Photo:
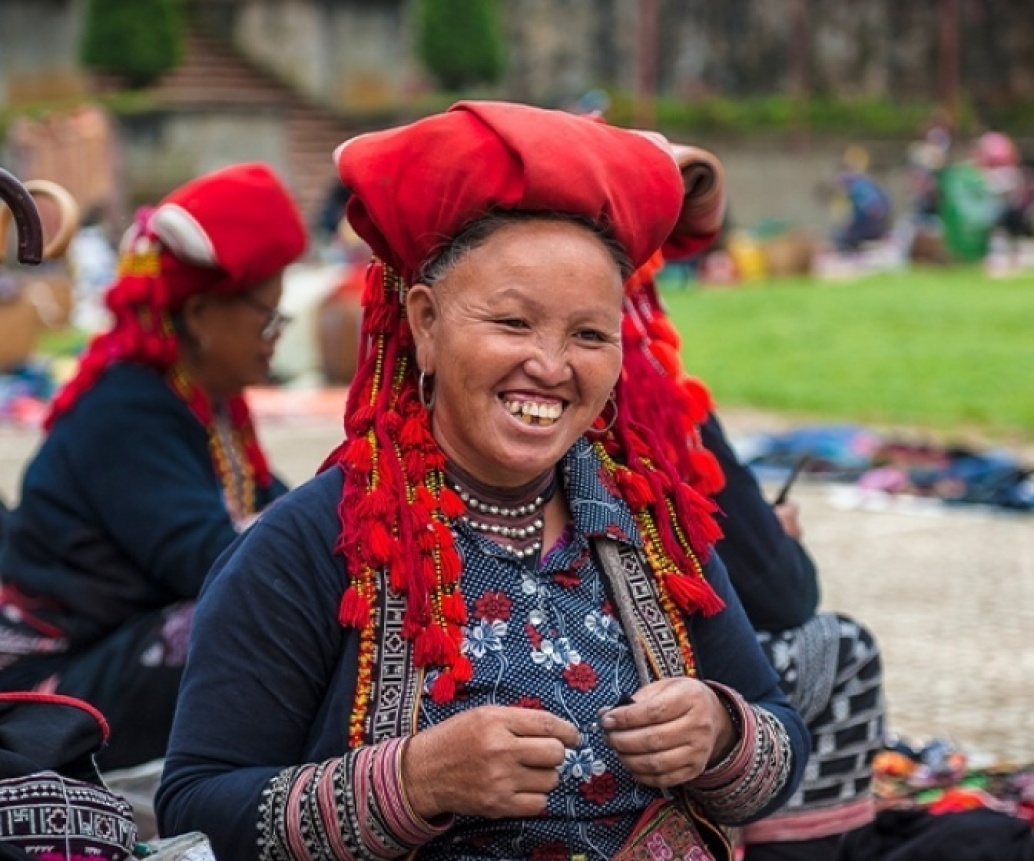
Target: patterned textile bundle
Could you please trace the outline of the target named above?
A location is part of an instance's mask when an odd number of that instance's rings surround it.
[[[59,861],[122,861],[131,857],[138,835],[130,803],[105,787],[93,761],[93,754],[107,741],[108,727],[103,717],[84,702],[65,696],[29,693],[0,694],[0,844],[15,847],[35,858]]]

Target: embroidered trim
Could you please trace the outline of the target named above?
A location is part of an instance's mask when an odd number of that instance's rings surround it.
[[[757,814],[785,785],[791,771],[792,751],[788,733],[776,717],[763,708],[749,704],[738,694],[727,687],[722,690],[739,711],[742,724],[741,740],[728,757],[716,766],[707,770],[687,786],[686,790],[710,816],[720,823],[727,825],[742,823]]]
[[[407,803],[401,781],[401,758],[406,739],[396,738],[375,746],[362,747],[341,758],[282,771],[272,779],[263,792],[259,808],[258,835],[259,858],[263,861],[289,861],[300,858],[321,858],[339,861],[394,859],[407,854],[448,830],[454,824],[451,817],[439,825],[432,825],[414,814]]]

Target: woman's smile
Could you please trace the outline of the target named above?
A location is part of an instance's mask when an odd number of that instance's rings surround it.
[[[504,393],[500,399],[506,411],[525,426],[550,427],[556,424],[563,414],[564,404],[562,400],[541,398],[531,398]]]

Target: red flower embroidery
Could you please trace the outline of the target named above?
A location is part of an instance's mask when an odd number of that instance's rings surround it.
[[[549,843],[533,849],[528,857],[534,861],[568,861],[569,855],[568,851],[565,845],[561,843]]]
[[[572,687],[580,691],[585,692],[592,689],[595,685],[597,681],[597,676],[590,664],[584,663],[569,664],[564,670],[562,674],[566,682]]]
[[[620,496],[619,489],[613,475],[605,468],[601,466],[597,471],[597,478],[609,494],[617,496]]]
[[[529,696],[523,696],[512,704],[512,707],[532,709],[543,710],[543,705],[541,699],[537,697]]]
[[[563,588],[575,588],[582,582],[576,571],[562,571],[554,574],[553,579],[556,584]]]
[[[475,617],[486,621],[507,620],[511,617],[512,600],[501,592],[487,592],[475,602]]]
[[[585,799],[591,803],[602,805],[614,798],[617,792],[617,779],[609,772],[605,772],[595,775],[588,781],[581,784],[579,790]]]
[[[604,600],[601,610],[603,615],[611,617],[615,616],[613,606],[608,598]]]
[[[525,627],[525,632],[531,643],[533,649],[538,650],[543,640],[543,635],[533,626],[528,623]]]

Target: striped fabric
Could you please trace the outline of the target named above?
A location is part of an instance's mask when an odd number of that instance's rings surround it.
[[[788,803],[776,814],[744,828],[742,836],[745,843],[801,841],[842,833],[868,823],[875,815],[871,787],[871,761],[883,743],[885,710],[880,653],[872,634],[855,620],[841,614],[819,614],[802,626],[775,634],[758,632],[758,640],[779,675],[782,686],[807,723],[812,739],[811,752],[802,782]]]

